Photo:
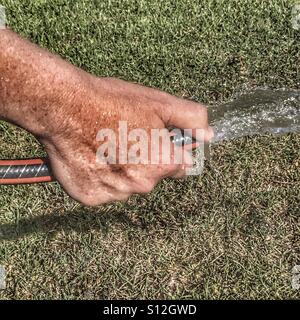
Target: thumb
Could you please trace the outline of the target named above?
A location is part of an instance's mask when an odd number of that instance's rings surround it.
[[[178,98],[173,97],[171,102],[161,107],[160,114],[161,118],[165,124],[166,127],[171,126],[176,127],[180,129],[193,129],[193,136],[197,135],[196,134],[196,129],[204,129],[204,141],[208,141],[214,136],[213,131],[211,127],[209,127],[208,120],[208,114],[207,109],[204,105],[189,100]]]

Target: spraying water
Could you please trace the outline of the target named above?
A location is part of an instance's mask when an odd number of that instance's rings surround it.
[[[282,134],[292,132],[300,132],[300,90],[280,89],[274,90],[267,88],[256,88],[236,95],[232,101],[218,106],[209,108],[210,116],[210,125],[214,128],[215,136],[212,143],[216,143],[223,140],[228,140],[250,135],[267,133],[276,134]]]

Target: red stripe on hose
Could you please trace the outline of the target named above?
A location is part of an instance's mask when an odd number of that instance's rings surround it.
[[[46,159],[45,159],[39,158],[41,159],[30,159],[12,160],[0,160],[0,166],[6,166],[24,165],[29,165],[42,164],[47,162]]]
[[[24,184],[28,184],[45,182],[49,182],[53,181],[53,178],[49,176],[45,176],[45,177],[26,178],[14,179],[0,179],[0,185],[7,185]]]

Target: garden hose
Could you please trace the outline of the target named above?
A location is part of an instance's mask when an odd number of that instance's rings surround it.
[[[49,182],[53,180],[49,164],[47,159],[24,159],[22,160],[0,160],[0,184],[27,184],[43,182]]]
[[[44,159],[33,159],[11,160],[0,160],[0,185],[5,185],[28,184],[54,181],[51,171],[50,165],[47,159],[43,158]],[[184,136],[183,134],[177,134],[176,136],[170,137],[173,143],[180,146],[185,145],[189,145],[193,148],[196,144],[194,139],[188,136]]]

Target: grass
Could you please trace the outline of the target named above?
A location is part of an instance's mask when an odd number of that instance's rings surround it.
[[[296,133],[280,137],[266,136],[241,139],[215,146],[203,174],[180,182],[165,180],[148,196],[133,196],[126,204],[115,203],[94,208],[83,207],[69,198],[56,183],[30,186],[0,186],[0,262],[7,270],[7,290],[0,290],[0,298],[7,299],[159,298],[232,299],[277,299],[300,298],[300,291],[291,290],[291,268],[300,262],[300,137]],[[9,25],[17,32],[90,72],[102,76],[114,76],[156,87],[177,95],[191,98],[212,104],[226,101],[236,89],[245,84],[299,88],[300,31],[294,30],[290,24],[293,1],[225,0],[129,1],[1,0],[1,4],[6,6]],[[0,127],[0,158],[43,155],[43,151],[30,134],[1,122]]]

